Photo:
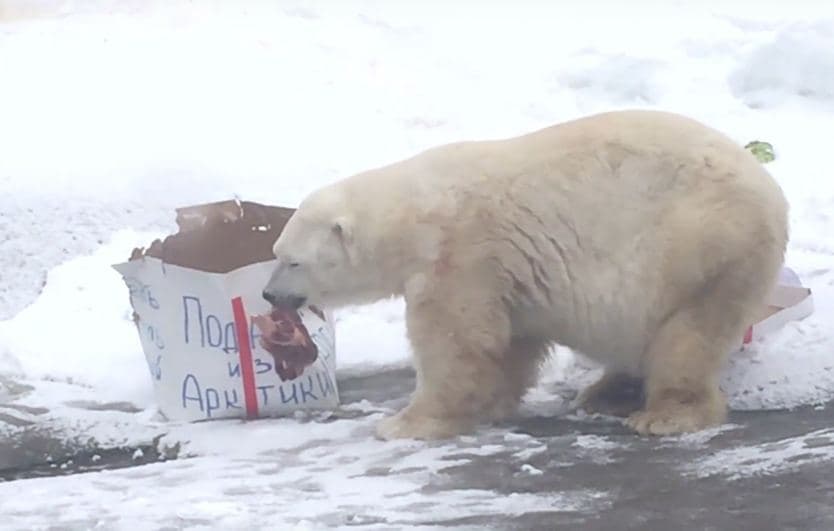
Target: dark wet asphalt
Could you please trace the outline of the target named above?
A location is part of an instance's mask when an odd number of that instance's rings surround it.
[[[667,440],[640,438],[614,420],[572,420],[568,418],[527,418],[501,427],[507,430],[534,435],[547,449],[526,461],[543,473],[539,475],[518,474],[518,463],[511,452],[483,457],[473,456],[469,463],[446,471],[425,488],[441,493],[444,489],[490,489],[508,495],[515,493],[552,493],[555,499],[564,493],[588,490],[610,494],[591,512],[529,512],[522,515],[445,521],[451,527],[512,530],[582,529],[587,530],[715,530],[752,531],[792,529],[834,531],[834,402],[822,408],[804,408],[791,411],[732,412],[727,423],[737,426],[699,444],[676,444]],[[735,480],[725,475],[698,478],[682,472],[681,468],[723,450],[765,446],[764,454],[777,451],[789,441],[824,451],[830,446],[831,459],[819,461],[806,460],[801,451],[787,459],[796,462],[797,469]],[[408,394],[414,382],[409,371],[398,371],[340,383],[345,402],[364,398],[376,402]],[[597,454],[575,444],[580,436],[597,435],[612,443],[613,448]],[[803,438],[806,434],[821,430],[833,430],[829,435]]]
[[[765,412],[733,412],[728,422],[735,426],[707,440],[685,443],[668,440],[639,438],[615,421],[603,419],[579,419],[571,417],[526,418],[498,427],[506,431],[533,435],[543,448],[524,460],[537,474],[519,473],[519,458],[510,450],[487,456],[471,456],[470,461],[437,475],[423,490],[442,496],[444,490],[487,489],[501,494],[530,493],[559,500],[567,493],[600,492],[601,496],[576,511],[551,510],[547,508],[501,517],[450,518],[439,523],[453,529],[544,530],[563,529],[616,530],[834,530],[834,402],[825,407]],[[37,426],[22,426],[13,440],[0,441],[0,479],[6,480],[139,465],[161,458],[151,446],[143,448],[143,457],[135,460],[132,448],[101,450],[82,441],[60,442],[55,435],[38,431]],[[345,403],[361,400],[392,405],[403,403],[414,384],[411,370],[396,370],[370,376],[341,379],[340,392]],[[750,458],[733,461],[754,470],[758,461],[777,454],[793,444],[801,448],[784,459],[792,467],[733,479],[732,472],[701,476],[686,473],[686,467],[725,450],[754,448]],[[577,442],[588,438],[605,442],[602,452]],[[833,457],[813,460],[813,453],[830,453]]]

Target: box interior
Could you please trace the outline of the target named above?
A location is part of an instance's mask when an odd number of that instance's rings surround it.
[[[178,232],[161,240],[155,240],[147,249],[135,248],[129,260],[140,259],[145,256],[157,258],[166,263],[212,273],[225,273],[254,263],[273,260],[272,246],[295,210],[290,208],[270,206],[252,202],[230,200],[186,207],[176,209],[176,221],[179,228]]]

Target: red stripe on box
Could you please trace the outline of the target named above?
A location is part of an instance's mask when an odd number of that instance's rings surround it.
[[[746,331],[744,337],[743,344],[748,344],[752,342],[753,327],[751,325]]]
[[[244,394],[244,399],[248,418],[254,418],[258,416],[258,406],[255,385],[255,381],[251,347],[249,333],[246,316],[241,298],[237,297],[231,300],[233,311],[238,343],[239,357]]]

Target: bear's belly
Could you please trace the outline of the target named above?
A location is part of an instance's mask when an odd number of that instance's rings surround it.
[[[641,361],[647,346],[648,330],[651,317],[644,309],[620,304],[612,301],[610,304],[595,308],[580,308],[576,311],[569,307],[553,308],[515,308],[511,315],[512,327],[515,335],[545,338],[575,351],[598,363],[617,371],[637,376],[641,374]]]

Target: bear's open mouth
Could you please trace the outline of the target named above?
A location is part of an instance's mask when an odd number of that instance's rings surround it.
[[[288,296],[281,299],[272,305],[274,310],[280,311],[289,308],[293,310],[297,310],[304,306],[308,298],[301,296]]]

